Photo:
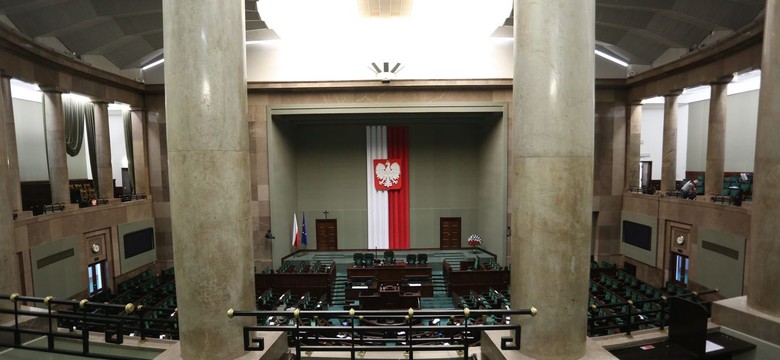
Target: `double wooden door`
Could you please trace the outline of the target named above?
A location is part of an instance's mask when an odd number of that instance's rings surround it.
[[[457,249],[461,248],[461,217],[454,218],[440,218],[440,249]]]
[[[316,231],[317,251],[329,251],[338,249],[337,230],[337,219],[316,219]]]

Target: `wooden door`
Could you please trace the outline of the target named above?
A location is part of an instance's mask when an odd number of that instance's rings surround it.
[[[461,218],[440,218],[440,249],[457,249],[461,248]]]
[[[338,249],[337,242],[337,219],[316,219],[316,231],[317,251],[329,251]]]

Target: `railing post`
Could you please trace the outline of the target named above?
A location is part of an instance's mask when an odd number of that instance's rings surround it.
[[[406,335],[407,341],[409,348],[409,360],[413,360],[414,358],[414,354],[412,340],[412,319],[414,312],[412,308],[409,308],[408,313],[408,314],[405,318],[407,322],[409,328]]]
[[[627,315],[628,319],[624,322],[627,324],[627,328],[626,335],[631,338],[631,332],[633,328],[634,321],[634,317],[632,315],[634,308],[634,304],[632,300],[628,300],[628,308]]]
[[[83,299],[80,303],[79,306],[82,312],[82,354],[89,354],[89,331],[87,323],[87,311],[85,307],[87,300]]]
[[[144,323],[143,313],[142,308],[143,310],[143,305],[138,305],[136,308],[137,313],[139,321],[138,322],[139,329],[139,333],[141,340],[146,340],[146,337]]]
[[[350,342],[351,346],[350,355],[351,353],[351,360],[355,360],[355,336],[354,323],[354,319],[355,311],[352,307],[349,311],[350,320],[351,332]]]
[[[466,307],[463,311],[464,315],[464,331],[462,335],[463,339],[463,344],[464,348],[463,353],[463,358],[464,360],[468,360],[468,326],[470,310]]]
[[[44,298],[44,304],[47,305],[48,316],[47,317],[48,321],[49,329],[47,336],[47,344],[49,352],[54,350],[54,345],[53,328],[52,321],[53,319],[50,301],[55,298],[52,296],[48,296]]]
[[[21,335],[19,329],[19,311],[17,297],[20,295],[17,293],[15,293],[10,296],[10,300],[14,303],[14,319],[15,323],[14,340],[14,345],[17,347],[21,345]]]
[[[293,330],[293,340],[295,344],[296,353],[298,357],[298,359],[300,359],[301,353],[301,347],[300,343],[301,341],[299,328],[300,326],[300,309],[296,308],[294,311],[295,330]]]

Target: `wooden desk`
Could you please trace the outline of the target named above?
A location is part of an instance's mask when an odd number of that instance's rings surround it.
[[[418,292],[423,297],[433,297],[433,285],[431,281],[425,282],[414,282],[407,284],[403,283],[400,285],[401,289],[401,292]],[[412,284],[419,284],[417,286]]]
[[[448,284],[448,295],[452,296],[452,293],[465,294],[471,291],[484,292],[490,289],[500,290],[504,290],[508,289],[509,281],[509,271],[505,269],[503,270],[454,270],[450,264],[445,261],[443,265],[443,275],[445,280]]]
[[[312,297],[318,298],[325,294],[330,294],[331,285],[335,279],[336,273],[336,267],[335,262],[332,262],[329,272],[280,273],[279,272],[267,273],[255,273],[255,288],[256,292],[261,293],[270,288],[274,289],[275,292],[281,292],[290,291],[297,295],[303,294],[309,292]]]
[[[419,304],[420,292],[409,293],[400,291],[399,287],[392,285],[388,285],[386,286],[380,287],[379,292],[369,295],[362,294],[359,296],[360,306],[361,309],[370,309],[374,310],[385,309],[406,309],[410,308],[419,309]]]
[[[355,284],[349,285],[348,283],[345,287],[345,300],[358,300],[361,294],[371,295],[378,292],[379,287],[377,282],[372,282],[368,285],[362,284]]]
[[[628,348],[609,351],[619,359],[634,360],[651,360],[660,359],[679,360],[698,359],[697,355],[679,345],[667,340],[665,341],[648,344],[633,346]],[[757,346],[744,341],[718,332],[707,334],[707,340],[724,348],[723,349],[712,351],[705,354],[704,359],[711,360],[723,360],[732,359],[733,355],[748,351],[753,349]]]
[[[369,276],[374,277],[379,283],[400,283],[407,275],[424,276],[432,276],[431,265],[408,264],[404,263],[396,263],[398,264],[378,265],[363,267],[358,267],[351,265],[347,270],[347,276],[350,278],[354,276]]]

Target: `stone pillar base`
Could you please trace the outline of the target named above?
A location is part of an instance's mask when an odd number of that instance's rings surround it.
[[[518,350],[501,350],[501,337],[510,335],[510,331],[486,331],[482,333],[481,342],[482,358],[489,360],[529,360],[534,358],[522,353]],[[601,360],[618,359],[590,338],[586,338],[586,354],[580,359],[597,360]]]
[[[747,296],[742,296],[718,301],[712,304],[712,314],[711,321],[715,323],[774,344],[780,344],[780,317],[773,316],[747,307]]]

